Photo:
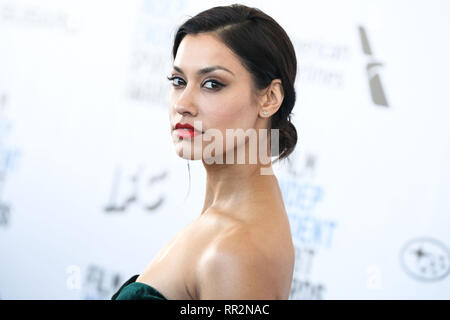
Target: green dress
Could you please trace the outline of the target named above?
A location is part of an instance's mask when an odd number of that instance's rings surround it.
[[[112,296],[111,300],[168,300],[158,291],[149,285],[139,282],[135,282],[139,275],[134,275],[123,284],[116,293]]]

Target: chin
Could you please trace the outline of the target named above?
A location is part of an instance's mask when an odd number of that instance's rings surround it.
[[[185,146],[184,147],[182,142],[177,142],[175,145],[175,151],[178,156],[183,159],[188,160],[201,160],[202,158],[202,150],[193,148],[190,149]]]
[[[188,160],[194,161],[195,160],[199,160],[202,158],[200,157],[194,157],[193,155],[189,156],[190,155],[182,154],[178,153],[178,156],[183,159]]]

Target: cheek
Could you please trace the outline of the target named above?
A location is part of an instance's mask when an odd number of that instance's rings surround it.
[[[242,129],[245,131],[250,128],[254,127],[254,114],[250,99],[245,97],[245,94],[233,93],[235,94],[213,101],[209,100],[209,104],[206,104],[204,110],[204,128],[212,128],[220,130],[223,138],[221,144],[223,152],[221,152],[215,149],[214,157],[217,151],[221,154],[225,151],[225,154],[229,150],[238,147],[234,139],[231,146],[227,140],[227,134],[226,129]],[[215,138],[209,142],[214,143]],[[241,141],[239,145],[243,144],[242,140],[236,140]]]
[[[250,99],[243,94],[234,92],[235,93],[222,97],[214,101],[204,102],[206,103],[206,107],[204,111],[206,125],[211,128],[223,129],[228,128],[240,128],[245,129],[252,125],[252,119],[253,115],[252,108],[250,104]]]

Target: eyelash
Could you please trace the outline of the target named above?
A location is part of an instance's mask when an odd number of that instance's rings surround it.
[[[215,80],[208,80],[204,83],[211,82],[218,86],[219,87],[213,88],[206,88],[209,90],[213,91],[217,91],[221,89],[223,87],[225,87],[225,85]],[[183,82],[185,81],[181,78],[177,76],[168,77],[166,78],[170,81],[174,81],[172,80],[179,79],[183,81]],[[172,83],[175,88],[177,88],[181,85],[176,85]]]

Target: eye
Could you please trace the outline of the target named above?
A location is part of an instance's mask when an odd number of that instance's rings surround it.
[[[184,82],[180,77],[172,76],[173,77],[168,77],[166,78],[170,81],[176,80],[180,80]],[[173,84],[174,87],[178,87],[181,85],[174,83]]]
[[[207,89],[215,91],[219,90],[220,88],[225,86],[225,85],[215,80],[208,80],[204,82],[204,84],[209,83],[213,84],[212,85],[211,87],[207,87]],[[168,75],[167,79],[170,81],[179,80],[183,83],[184,83],[184,80],[181,78],[177,76],[173,76],[169,77]],[[182,86],[182,84],[174,82],[173,81],[173,86],[177,88],[178,87]]]
[[[214,84],[214,86],[207,89],[216,90],[217,90],[224,86],[224,85],[217,81],[213,80],[208,80],[203,83],[205,84],[209,82],[212,84]]]

